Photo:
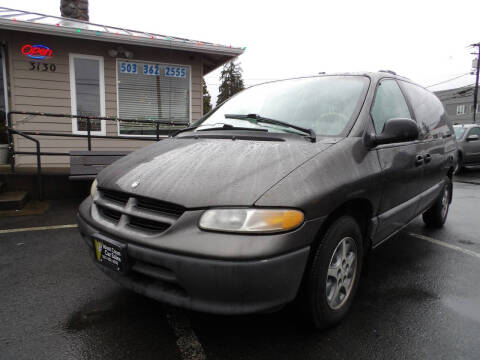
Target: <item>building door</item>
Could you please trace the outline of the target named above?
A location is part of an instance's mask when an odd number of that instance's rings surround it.
[[[6,63],[6,53],[3,45],[0,45],[0,144],[8,143],[8,137],[6,129],[7,121],[6,115],[9,111],[8,106],[8,99]]]
[[[7,96],[8,92],[7,89],[6,66],[6,58],[4,48],[3,46],[0,46],[0,119],[2,122],[5,121],[5,115],[8,111],[8,100]]]

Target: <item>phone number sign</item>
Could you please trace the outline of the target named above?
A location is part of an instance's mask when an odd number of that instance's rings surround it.
[[[166,77],[181,78],[185,78],[188,70],[184,67],[166,65],[150,64],[144,64],[129,62],[120,62],[120,73],[133,74],[141,74],[145,75],[158,76],[162,74]]]

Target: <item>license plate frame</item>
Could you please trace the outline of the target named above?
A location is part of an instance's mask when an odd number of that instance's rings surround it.
[[[92,236],[93,247],[94,247],[95,260],[110,269],[119,272],[126,272],[128,268],[127,265],[127,245],[118,241],[114,240],[98,234]]]

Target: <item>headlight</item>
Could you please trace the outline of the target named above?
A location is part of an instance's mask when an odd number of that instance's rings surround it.
[[[97,189],[97,179],[95,179],[92,184],[91,186],[90,193],[92,198],[93,198],[95,193],[96,193]]]
[[[233,209],[224,208],[220,209],[213,209],[205,211],[201,217],[199,224],[200,229],[229,232],[260,233],[273,233],[291,230],[301,225],[304,219],[303,213],[299,210],[287,209]]]

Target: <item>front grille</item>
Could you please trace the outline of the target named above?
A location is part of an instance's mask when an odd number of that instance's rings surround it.
[[[177,205],[143,197],[138,197],[136,206],[139,208],[165,213],[166,213],[178,216],[182,215],[185,210],[182,206]]]
[[[112,190],[100,189],[102,196],[108,199],[119,203],[126,204],[130,196],[128,194],[121,192]]]
[[[113,221],[118,222],[120,219],[122,214],[120,212],[103,207],[100,206],[99,209],[103,216]]]
[[[145,197],[141,197],[126,193],[107,189],[99,188],[95,197],[92,209],[92,216],[100,221],[106,221],[110,227],[128,227],[128,229],[148,235],[161,233],[168,229],[184,212],[185,208],[179,205],[153,199]],[[124,220],[120,221],[123,215]]]
[[[138,228],[150,231],[157,232],[162,232],[166,230],[169,226],[169,225],[162,222],[156,221],[151,220],[135,216],[130,216],[130,219],[129,224],[131,227]]]

